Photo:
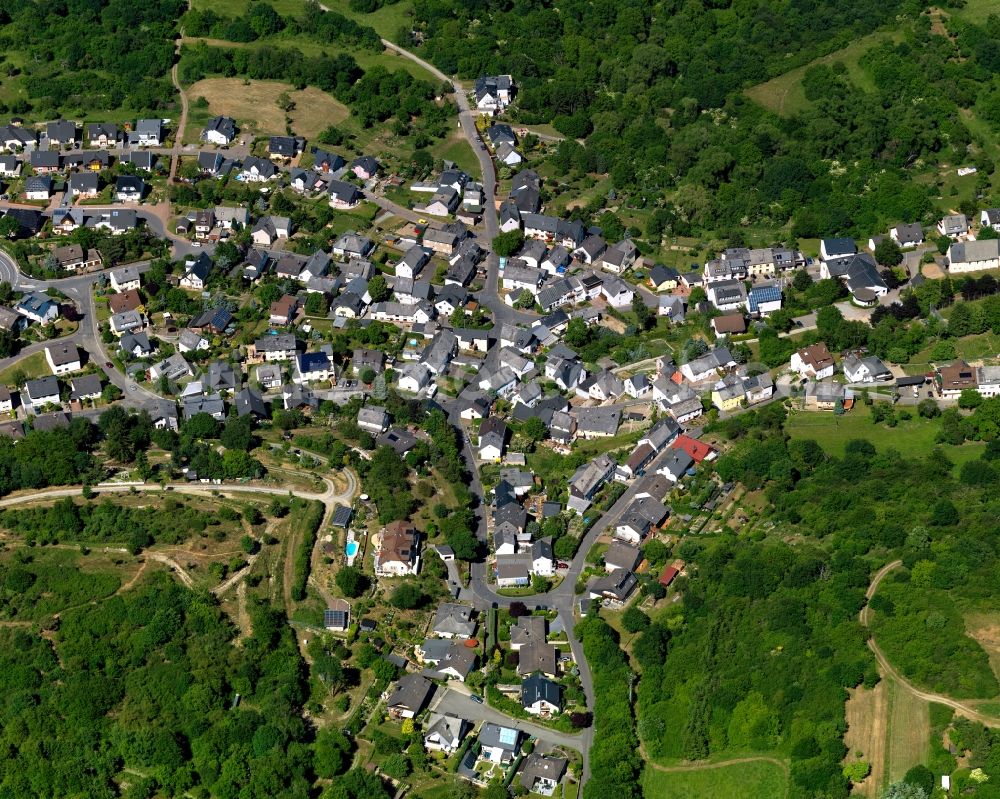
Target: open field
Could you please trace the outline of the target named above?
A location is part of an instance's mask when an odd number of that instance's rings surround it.
[[[477,180],[481,180],[481,172],[479,162],[470,144],[460,130],[454,129],[448,138],[435,143],[432,148],[434,157],[452,161],[460,168]]]
[[[862,686],[849,691],[850,697],[845,705],[845,716],[848,727],[844,740],[849,751],[845,763],[861,759],[871,764],[871,773],[864,783],[855,787],[854,794],[861,796],[875,797],[883,781],[886,751],[886,729],[888,721],[888,684],[884,679],[870,690]]]
[[[783,770],[776,764],[765,761],[753,761],[719,766],[709,766],[692,770],[665,772],[648,767],[644,770],[642,780],[644,795],[649,799],[717,799],[722,796],[731,799],[779,799],[787,794],[787,779]]]
[[[802,79],[808,67],[819,64],[831,64],[838,61],[844,63],[850,80],[863,89],[872,89],[873,85],[870,76],[863,70],[858,62],[863,54],[877,44],[887,40],[899,41],[903,39],[903,31],[888,32],[876,32],[860,38],[846,47],[819,58],[807,65],[793,69],[764,83],[748,88],[745,93],[754,101],[783,116],[790,116],[808,106],[802,83]]]
[[[958,466],[967,461],[979,457],[985,446],[979,442],[969,442],[959,446],[935,443],[935,439],[940,423],[936,420],[930,420],[917,417],[909,421],[902,421],[894,429],[883,424],[875,425],[863,404],[841,417],[830,414],[803,412],[790,414],[785,428],[792,438],[816,440],[826,452],[836,456],[842,456],[846,442],[852,439],[864,439],[871,442],[879,451],[894,448],[906,457],[926,456],[935,446],[939,446],[946,456]]]
[[[893,680],[888,680],[889,723],[886,733],[887,739],[885,764],[883,778],[883,785],[887,785],[894,781],[901,779],[910,768],[925,761],[929,744],[930,728],[929,707],[927,702],[918,698]]]
[[[28,379],[46,376],[52,374],[43,352],[37,352],[16,362],[0,372],[0,385],[13,385],[15,375],[21,372]]]
[[[264,134],[284,135],[286,131],[285,114],[277,105],[277,98],[286,91],[296,107],[290,112],[292,128],[298,136],[314,137],[328,126],[342,123],[350,114],[348,108],[328,94],[314,87],[296,91],[290,84],[274,81],[250,81],[239,78],[208,78],[191,85],[187,91],[192,101],[203,96],[209,103],[209,116],[226,115],[235,118],[243,131]]]

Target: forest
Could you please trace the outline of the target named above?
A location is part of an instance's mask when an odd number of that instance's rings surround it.
[[[718,476],[764,490],[773,534],[682,541],[677,553],[695,567],[696,578],[684,584],[681,608],[648,626],[633,646],[633,657],[642,670],[638,696],[638,730],[653,759],[698,759],[722,752],[777,751],[791,759],[791,797],[846,797],[850,786],[842,772],[844,708],[848,687],[875,685],[879,675],[858,618],[873,571],[894,558],[902,558],[903,568],[883,585],[872,602],[874,633],[891,661],[907,677],[924,686],[961,696],[994,697],[998,687],[982,647],[964,632],[961,613],[969,607],[993,611],[1000,540],[995,522],[1000,506],[992,487],[954,474],[954,467],[938,450],[907,459],[891,449],[878,451],[866,440],[847,441],[844,457],[832,457],[811,440],[788,440],[783,431],[785,409],[773,406],[743,415],[720,427],[735,446],[718,460]],[[784,540],[790,534],[798,539],[793,547]]]
[[[32,0],[3,0],[0,4],[0,49],[4,54],[6,78],[17,80],[24,93],[8,105],[0,103],[0,113],[31,114],[38,119],[56,119],[76,112],[84,114],[100,109],[126,109],[133,112],[162,110],[173,104],[174,92],[169,78],[177,23],[187,4],[181,0],[161,0],[151,3],[135,3],[124,0],[56,0],[50,3]]]
[[[963,116],[972,114],[994,127],[999,123],[997,17],[973,21],[953,13],[945,18],[946,36],[916,2],[856,2],[780,0],[752,4],[560,0],[556,3],[416,0],[416,33],[400,30],[400,39],[450,74],[471,80],[483,74],[511,73],[519,85],[514,120],[524,123],[550,123],[567,136],[553,159],[562,174],[609,173],[620,198],[625,192],[630,207],[655,209],[646,235],[696,235],[710,231],[737,241],[748,228],[771,232],[790,223],[793,237],[867,234],[901,220],[931,220],[935,180],[918,180],[938,164],[969,161],[981,171],[979,189],[989,185],[991,143],[975,140]],[[876,45],[860,61],[867,78],[863,87],[837,62],[809,67],[803,79],[807,104],[785,119],[746,98],[744,90],[879,30],[893,31],[896,40]]]
[[[189,792],[220,797],[308,797],[313,777],[312,733],[300,715],[308,691],[307,669],[283,616],[264,606],[252,606],[253,634],[239,649],[231,646],[236,630],[211,597],[191,593],[162,573],[132,591],[65,613],[52,642],[22,629],[0,629],[0,729],[0,789],[6,796],[117,796],[121,784],[128,798]]]

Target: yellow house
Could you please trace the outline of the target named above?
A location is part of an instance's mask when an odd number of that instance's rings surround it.
[[[730,376],[718,382],[713,389],[711,397],[714,406],[723,411],[731,411],[740,407],[746,396],[742,381],[737,376]]]
[[[677,288],[680,282],[680,276],[676,269],[660,264],[655,264],[650,268],[648,280],[651,286],[655,291],[671,291]]]

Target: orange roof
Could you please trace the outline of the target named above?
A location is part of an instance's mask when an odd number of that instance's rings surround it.
[[[700,463],[715,452],[714,448],[708,444],[692,437],[683,434],[674,439],[671,445],[673,449],[683,449],[696,463]]]
[[[683,560],[678,559],[665,567],[659,579],[659,583],[665,587],[668,587],[676,577],[683,569],[685,565]]]

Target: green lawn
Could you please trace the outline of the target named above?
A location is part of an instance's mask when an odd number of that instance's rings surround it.
[[[22,372],[26,379],[36,378],[50,375],[51,371],[42,350],[16,362],[0,373],[0,385],[13,385],[15,375]]]
[[[730,799],[779,799],[787,794],[787,779],[783,770],[777,765],[763,761],[755,761],[727,766],[686,771],[666,773],[649,768],[644,771],[642,781],[644,795],[649,799]]]
[[[936,446],[940,446],[945,455],[958,466],[981,455],[985,445],[980,442],[969,442],[959,446],[935,443],[935,437],[939,428],[939,421],[920,418],[900,422],[895,428],[873,423],[866,407],[860,403],[853,411],[842,416],[821,413],[801,412],[790,415],[784,428],[792,438],[815,439],[825,451],[836,456],[843,456],[845,442],[854,439],[863,439],[869,441],[881,452],[892,447],[907,457],[925,456]]]
[[[456,129],[448,138],[435,143],[430,150],[435,158],[452,161],[460,168],[476,179],[481,179],[481,172],[479,162],[468,141],[461,132]]]

